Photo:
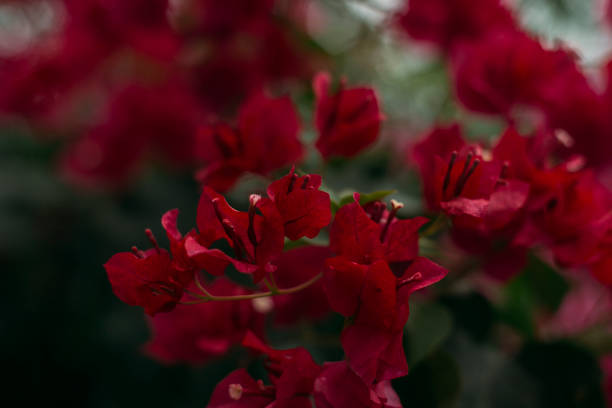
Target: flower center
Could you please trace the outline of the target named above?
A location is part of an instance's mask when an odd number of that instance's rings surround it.
[[[480,159],[477,158],[472,161],[474,157],[473,152],[469,152],[466,157],[463,169],[455,183],[455,189],[454,187],[452,198],[458,197],[462,192],[468,180],[475,171],[480,163]],[[450,161],[444,178],[442,190],[442,196],[444,197],[451,183],[452,171],[459,152],[453,151],[451,155]]]

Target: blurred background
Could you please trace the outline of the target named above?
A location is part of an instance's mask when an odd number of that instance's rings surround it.
[[[0,7],[0,257],[3,286],[0,311],[0,352],[9,390],[24,405],[107,407],[147,406],[204,407],[216,383],[245,357],[240,351],[198,367],[160,364],[140,351],[151,335],[141,309],[125,305],[114,296],[102,266],[111,255],[135,245],[146,247],[145,227],[164,237],[159,218],[168,209],[180,207],[182,220],[194,220],[200,187],[193,177],[199,162],[182,145],[181,133],[209,118],[232,118],[239,102],[250,92],[263,86],[278,94],[289,93],[302,116],[302,140],[313,141],[311,77],[322,68],[355,84],[372,85],[378,92],[387,118],[378,145],[353,160],[329,163],[325,183],[338,199],[349,191],[399,190],[393,197],[406,203],[406,216],[422,212],[419,178],[405,167],[405,146],[438,121],[461,120],[471,136],[494,136],[504,128],[501,120],[474,115],[456,105],[444,59],[432,50],[408,39],[391,26],[392,14],[405,4],[402,0],[304,0],[269,2],[176,0],[160,15],[154,15],[158,1],[130,0],[123,10],[109,12],[101,1],[2,1]],[[415,296],[405,344],[412,372],[393,384],[406,407],[604,407],[603,374],[594,347],[609,347],[609,339],[587,329],[574,336],[541,335],[544,319],[559,307],[569,291],[569,283],[546,262],[533,255],[525,271],[502,289],[504,301],[495,303],[472,285],[447,293],[434,302]],[[523,25],[549,44],[560,40],[578,54],[586,71],[595,71],[612,53],[612,32],[603,20],[603,3],[592,0],[516,0],[509,3]],[[271,329],[271,342],[287,347],[302,343],[305,337],[318,360],[343,356],[338,343],[324,340],[338,333],[343,323],[332,316],[311,328]],[[244,206],[245,193],[263,188],[267,181],[250,175],[229,192],[230,202]],[[112,109],[153,122],[136,129]],[[310,151],[306,166],[316,170],[319,159]],[[304,336],[307,330],[314,330],[322,336]]]

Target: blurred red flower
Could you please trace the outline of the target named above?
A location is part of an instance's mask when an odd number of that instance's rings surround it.
[[[352,88],[346,88],[345,81],[341,80],[339,88],[335,94],[330,94],[331,78],[328,73],[320,72],[313,80],[313,86],[316,98],[315,115],[315,123],[319,136],[316,142],[316,147],[325,159],[332,156],[353,157],[376,141],[379,134],[380,126],[383,116],[380,110],[378,98],[374,90],[366,87]]]

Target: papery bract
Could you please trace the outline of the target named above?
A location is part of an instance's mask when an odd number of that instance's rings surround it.
[[[226,266],[231,262],[240,273],[253,274],[254,282],[259,282],[266,274],[275,270],[274,260],[281,254],[284,244],[284,232],[282,220],[272,200],[255,195],[251,195],[249,212],[241,212],[232,208],[223,197],[209,188],[205,188],[202,194],[198,211],[198,226],[201,233],[211,226],[215,239],[225,239],[234,251],[235,259],[215,249],[207,248],[213,242],[200,242],[197,238],[188,237],[185,244],[187,255],[200,267],[214,274],[222,274]]]
[[[347,88],[343,79],[335,95],[330,93],[331,82],[331,76],[327,73],[323,72],[316,75],[312,82],[316,98],[315,115],[315,124],[319,134],[316,144],[317,148],[325,159],[333,156],[352,157],[374,143],[378,136],[383,115],[380,110],[378,98],[375,92],[372,88],[361,87],[357,88]]]
[[[298,138],[299,128],[299,119],[291,101],[288,97],[274,99],[261,95],[253,96],[241,109],[236,130],[227,125],[219,124],[202,128],[198,136],[198,151],[200,158],[207,162],[208,166],[199,172],[197,177],[202,183],[220,191],[228,190],[244,172],[250,172],[267,175],[271,172],[300,159],[303,153],[302,146]]]
[[[408,34],[415,39],[429,42],[443,49],[448,49],[458,43],[468,40],[477,39],[485,36],[491,31],[502,29],[513,29],[515,25],[514,19],[509,11],[502,5],[500,0],[408,0],[404,8],[397,16],[398,25]]]
[[[267,194],[274,202],[283,220],[286,237],[294,241],[302,237],[313,238],[318,235],[319,231],[331,222],[331,202],[329,194],[319,190],[321,183],[321,177],[317,175],[298,176],[293,168],[288,175],[270,184],[267,190]]]
[[[390,383],[386,381],[381,382],[373,386],[366,383],[344,362],[324,363],[322,371],[317,378],[314,384],[314,400],[317,407],[322,408],[365,407],[372,408],[402,408],[401,403]]]
[[[330,247],[337,256],[327,260],[327,269],[324,277],[325,289],[332,308],[352,321],[342,332],[342,343],[350,366],[367,384],[399,377],[408,373],[402,344],[403,328],[408,318],[408,297],[413,291],[430,285],[442,279],[447,273],[443,268],[424,258],[418,256],[418,229],[425,223],[426,219],[399,220],[394,217],[401,206],[392,201],[392,211],[387,211],[381,202],[367,213],[359,203],[359,197],[356,193],[354,203],[343,206],[337,213],[330,231]]]
[[[509,225],[517,216],[525,204],[529,193],[529,184],[520,180],[508,179],[506,174],[509,163],[499,160],[484,160],[482,149],[476,145],[469,145],[464,142],[459,126],[454,125],[447,128],[434,128],[414,149],[414,157],[422,174],[425,195],[428,206],[433,210],[441,210],[451,217],[456,227],[486,233],[493,232]]]
[[[310,400],[314,382],[321,369],[314,361],[306,349],[302,348],[297,348],[285,350],[276,350],[267,346],[251,333],[246,334],[243,344],[256,352],[265,354],[267,358],[266,367],[272,383],[270,386],[265,386],[261,380],[255,381],[242,369],[236,370],[218,384],[208,405],[209,408],[232,407],[260,407],[272,406],[282,408],[310,408],[312,404]]]
[[[293,39],[290,31],[283,26],[272,13],[266,12],[266,1],[260,1],[254,6],[245,6],[262,9],[233,30],[219,36],[215,35],[209,37],[211,49],[190,71],[190,77],[195,91],[207,109],[222,113],[233,110],[238,103],[274,83],[283,80],[305,77],[310,73],[310,63],[299,46],[299,41]],[[214,2],[221,8],[225,8],[224,12],[239,17],[238,9],[232,6],[232,2]]]
[[[173,309],[181,298],[183,294],[183,290],[191,281],[193,277],[193,271],[176,269],[173,264],[170,256],[167,251],[157,247],[146,251],[120,252],[110,258],[104,266],[109,280],[113,288],[114,293],[123,301],[128,304],[143,307],[147,314],[154,315],[159,312],[165,312]]]
[[[574,68],[574,61],[567,53],[544,50],[540,43],[523,33],[512,31],[494,32],[477,42],[464,44],[455,49],[451,60],[455,79],[455,86],[458,98],[466,107],[477,112],[508,115],[513,108],[520,105],[538,106],[551,78]]]

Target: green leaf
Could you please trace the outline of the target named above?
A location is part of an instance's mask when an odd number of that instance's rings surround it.
[[[453,325],[453,320],[451,314],[446,307],[440,304],[431,303],[411,305],[411,314],[405,329],[405,341],[408,361],[409,365],[414,365],[438,349],[443,342],[451,333]]]
[[[363,205],[373,201],[381,200],[392,194],[393,194],[398,190],[380,190],[371,193],[365,194],[361,194],[360,197],[360,204]]]
[[[597,358],[592,352],[576,344],[563,340],[547,343],[534,342],[526,344],[516,358],[517,363],[532,377],[539,390],[540,402],[539,406],[545,408],[602,408],[606,407],[602,390],[602,374]]]
[[[398,190],[380,190],[375,192],[360,194],[360,199],[359,201],[362,206],[370,202],[374,201],[381,200],[390,195],[395,193]],[[335,204],[336,203],[332,204],[332,209],[334,205],[338,205],[338,209],[343,206],[352,202],[353,202],[353,193],[342,196],[339,203]]]
[[[535,333],[534,313],[536,309],[545,309],[552,312],[558,308],[570,287],[563,277],[556,272],[552,267],[531,254],[527,265],[521,274],[512,279],[506,287],[504,304],[500,307],[500,314],[501,318],[527,336],[532,337]]]
[[[569,289],[569,285],[563,277],[552,267],[535,256],[530,256],[528,264],[523,273],[523,275],[533,294],[535,302],[540,306],[546,307],[552,311],[556,310],[560,305],[564,297]]]
[[[438,350],[427,358],[411,368],[407,376],[393,380],[392,384],[398,395],[404,407],[432,408],[457,406],[454,404],[461,389],[461,379],[458,365],[452,357],[446,352],[442,350]]]

